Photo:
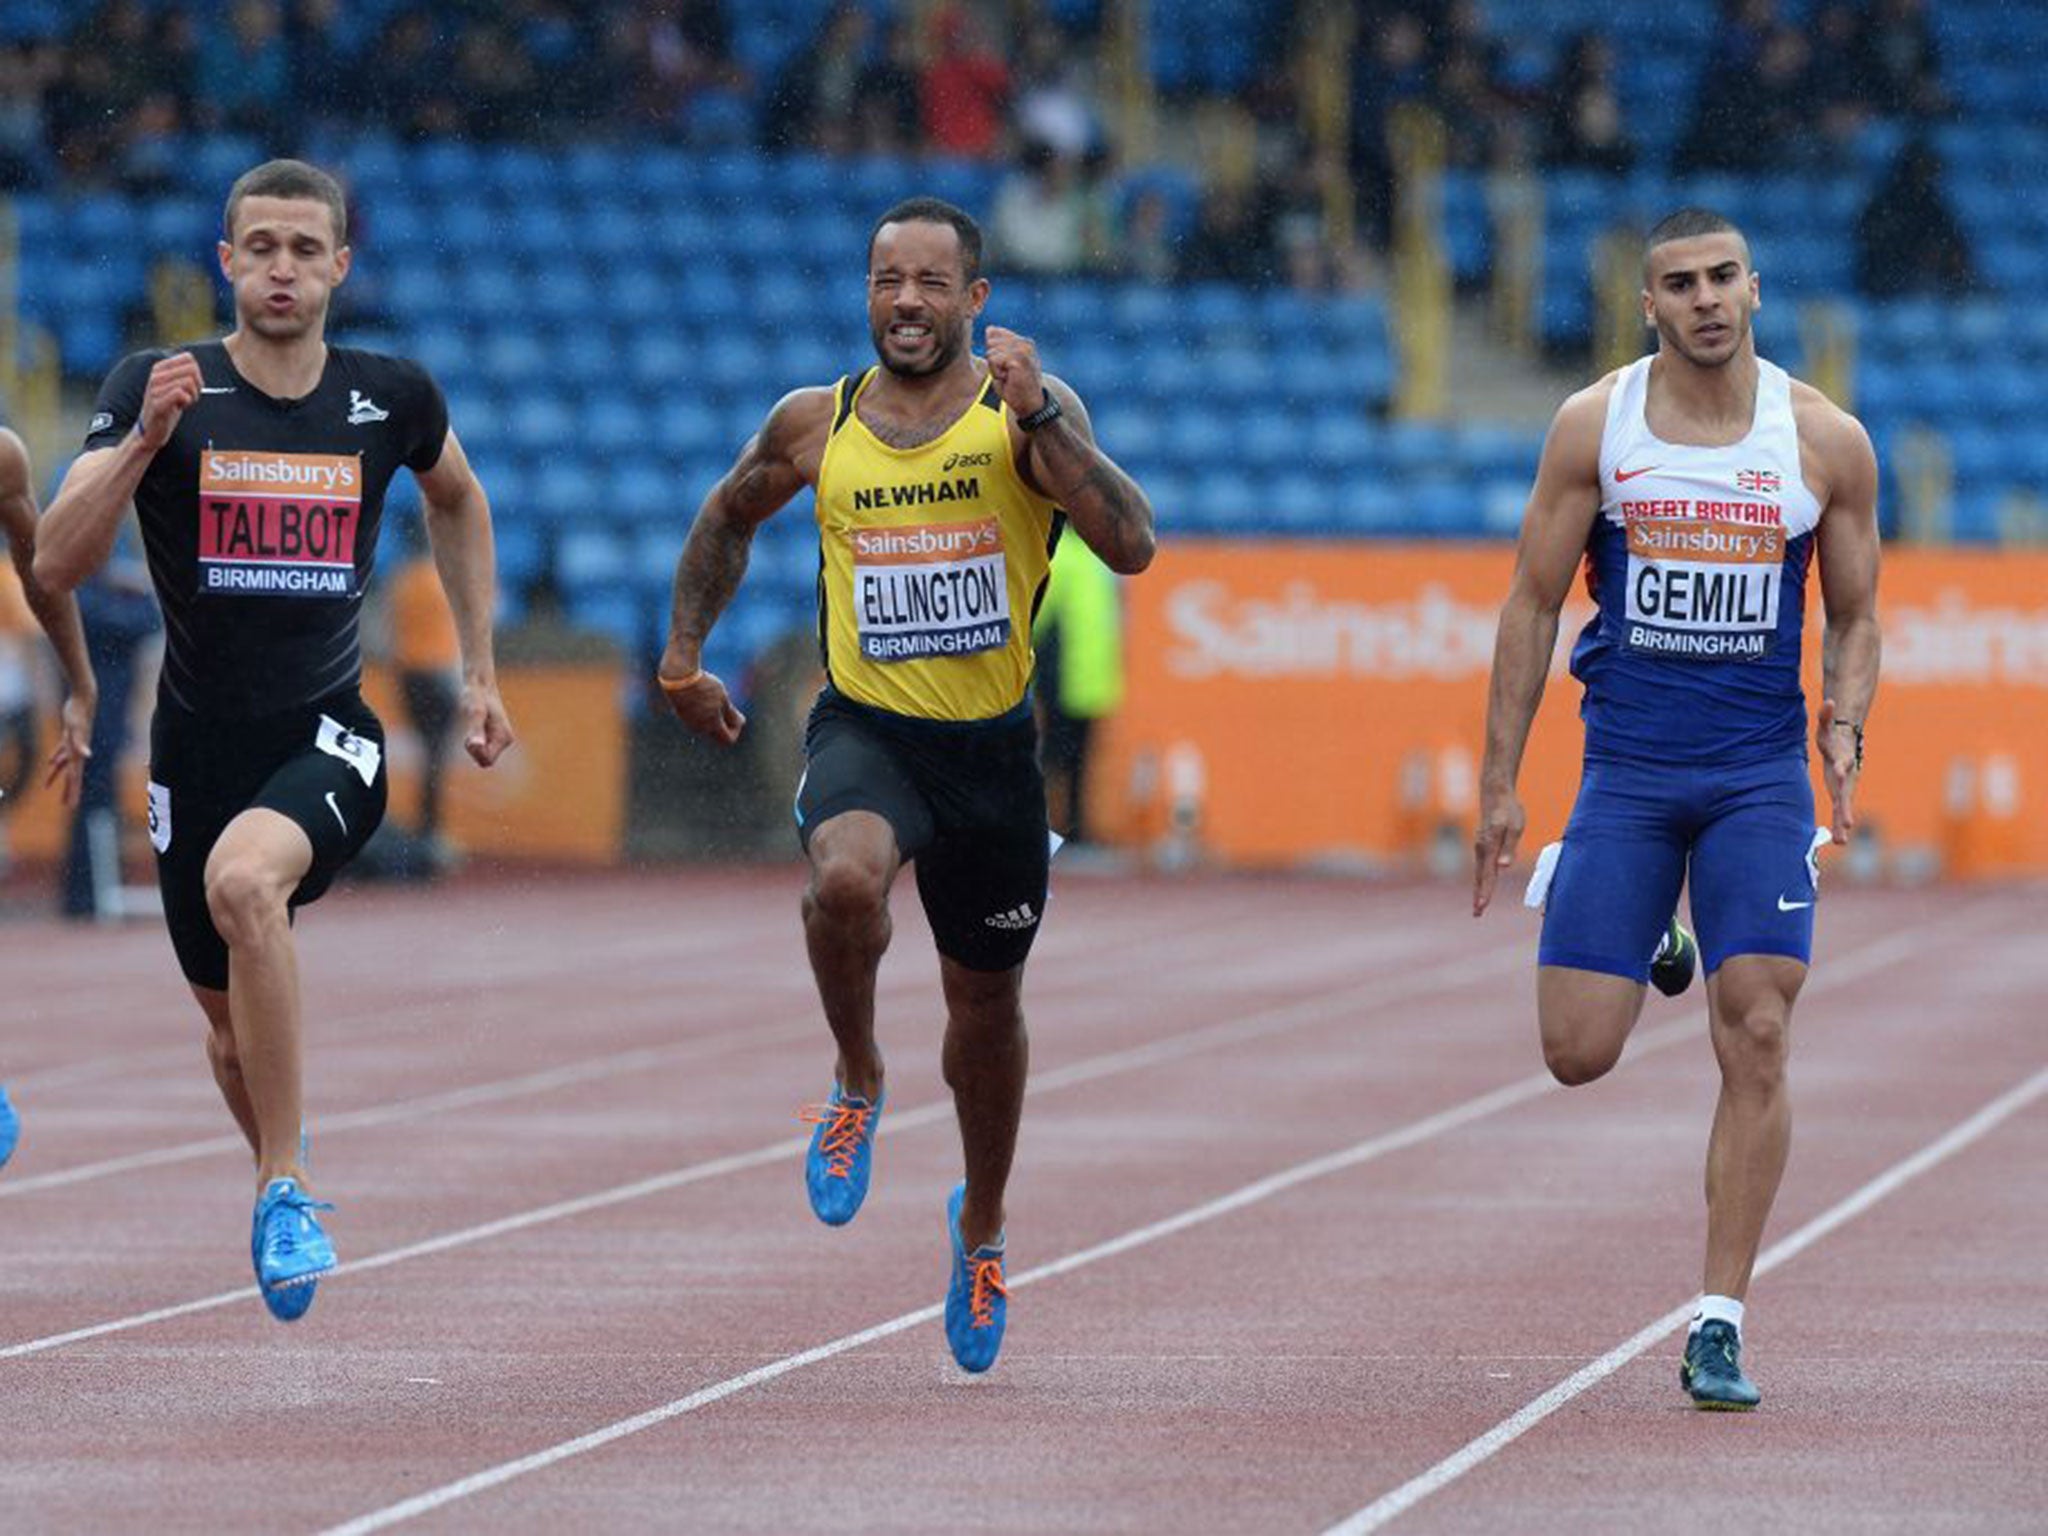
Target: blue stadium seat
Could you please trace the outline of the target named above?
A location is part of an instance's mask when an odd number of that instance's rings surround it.
[[[1338,516],[1324,477],[1304,468],[1282,469],[1265,483],[1262,495],[1263,520],[1276,531],[1297,535],[1327,533],[1338,524]]]
[[[1260,474],[1270,474],[1301,463],[1308,457],[1298,423],[1286,413],[1274,411],[1248,411],[1242,416],[1231,445],[1232,456],[1240,463]]]
[[[529,329],[503,329],[490,334],[482,346],[480,360],[484,374],[500,387],[509,390],[555,388],[556,366],[550,352]]]
[[[616,463],[605,478],[605,506],[613,518],[630,524],[659,524],[674,531],[678,550],[695,506],[687,501],[674,473],[653,457],[633,456]]]
[[[555,571],[565,590],[573,596],[597,588],[621,588],[630,585],[627,548],[623,540],[609,528],[585,525],[564,527],[558,534]]]
[[[522,591],[546,568],[549,557],[548,548],[538,525],[520,518],[500,515],[494,519],[494,538],[499,585],[501,590]]]
[[[617,644],[630,666],[652,655],[660,644],[659,633],[649,609],[637,593],[610,586],[600,585],[568,592],[568,610],[574,623],[603,635]]]
[[[577,445],[578,417],[574,409],[558,396],[550,392],[537,390],[532,393],[514,396],[507,415],[511,431],[525,452],[542,455],[567,450]]]

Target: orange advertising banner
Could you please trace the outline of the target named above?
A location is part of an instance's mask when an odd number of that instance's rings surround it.
[[[1509,545],[1187,542],[1165,546],[1150,572],[1123,585],[1129,628],[1127,705],[1109,729],[1090,795],[1095,824],[1116,840],[1251,865],[1399,865],[1469,856],[1496,614],[1511,575]],[[1888,550],[1879,600],[1886,654],[1857,810],[1874,846],[1899,874],[1982,875],[2048,871],[2048,820],[2027,811],[2048,769],[2048,557],[2037,553]],[[1581,586],[1564,612],[1557,653],[1520,778],[1530,822],[1525,856],[1561,833],[1577,788],[1582,744],[1578,685],[1564,668],[1572,641],[1593,611]],[[1818,581],[1810,582],[1805,653],[1809,710],[1817,708],[1821,621]]]
[[[444,833],[477,856],[589,863],[614,863],[622,855],[628,754],[617,665],[580,664],[520,666],[501,673],[501,686],[517,737],[514,748],[488,771],[478,768],[456,742],[444,768]],[[364,673],[364,695],[385,724],[391,790],[388,817],[399,826],[412,827],[418,806],[421,753],[389,674],[373,666]],[[40,860],[58,857],[70,822],[55,793],[37,783],[8,822],[8,835],[15,855]],[[139,830],[147,821],[146,775],[138,745],[135,761],[123,765],[121,795],[128,826]],[[145,842],[130,876],[153,880]],[[54,723],[45,721],[41,735],[45,753],[54,738]]]

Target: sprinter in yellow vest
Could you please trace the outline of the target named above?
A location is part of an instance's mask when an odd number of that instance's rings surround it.
[[[828,681],[811,715],[796,819],[812,872],[802,905],[807,947],[838,1057],[830,1101],[805,1114],[816,1125],[805,1173],[813,1210],[830,1225],[849,1222],[865,1195],[885,1076],[874,1033],[875,974],[890,938],[889,887],[909,859],[939,952],[948,1020],[942,1058],[961,1122],[966,1178],[947,1203],[953,1263],[945,1310],[948,1345],[967,1371],[992,1365],[1004,1330],[1004,1197],[1021,1111],[1028,1056],[1020,993],[1024,963],[1045,907],[1049,840],[1030,701],[1032,617],[1065,522],[1117,572],[1142,572],[1154,554],[1153,514],[1142,489],[1095,446],[1086,411],[1066,384],[1043,373],[1030,340],[991,324],[977,358],[972,327],[989,299],[979,226],[953,205],[922,197],[896,205],[875,225],[868,251],[868,316],[880,367],[783,397],[700,508],[678,566],[671,631],[658,678],[677,716],[696,732],[730,745],[745,723],[720,680],[700,668],[702,642],[740,584],[754,530],[807,485],[814,487],[821,548],[820,635]]]

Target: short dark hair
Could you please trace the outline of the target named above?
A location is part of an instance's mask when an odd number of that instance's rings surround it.
[[[232,243],[238,210],[243,200],[251,196],[323,202],[330,212],[337,247],[347,244],[347,209],[344,191],[335,177],[313,165],[297,159],[274,159],[245,172],[232,186],[225,204],[223,230]]]
[[[1749,262],[1749,249],[1746,235],[1734,222],[1716,211],[1701,206],[1687,206],[1674,211],[1656,223],[1645,238],[1643,250],[1644,269],[1647,278],[1649,258],[1653,250],[1664,244],[1711,234],[1733,234],[1742,243],[1745,265]]]
[[[972,217],[957,206],[936,197],[920,196],[901,201],[880,216],[871,229],[867,250],[868,262],[872,265],[875,240],[884,226],[894,223],[923,222],[946,224],[953,228],[957,235],[967,280],[971,282],[979,277],[983,251],[983,239],[980,227]]]

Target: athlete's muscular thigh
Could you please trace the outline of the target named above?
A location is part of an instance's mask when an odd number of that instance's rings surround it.
[[[1592,1081],[1612,1070],[1640,1013],[1646,993],[1645,984],[1609,973],[1545,964],[1538,967],[1538,1019],[1545,1064],[1559,1081],[1569,1086]]]

